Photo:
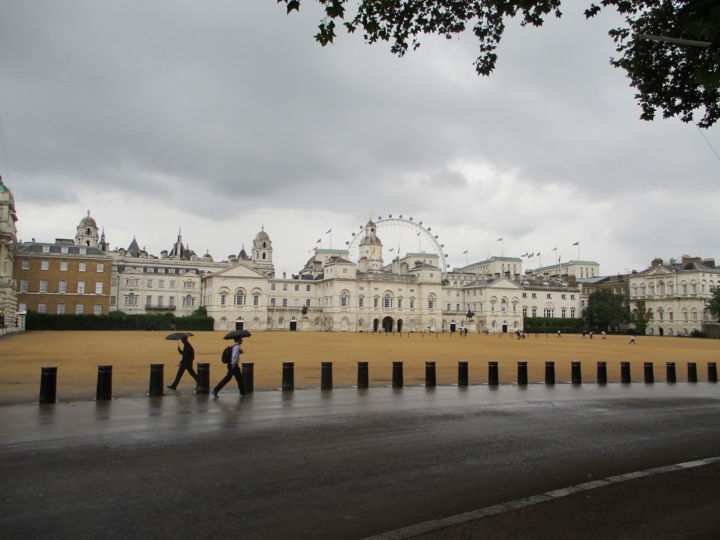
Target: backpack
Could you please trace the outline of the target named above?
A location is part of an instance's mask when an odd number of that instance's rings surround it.
[[[222,363],[227,364],[231,362],[232,355],[232,351],[233,347],[229,346],[224,349],[222,353],[221,358]]]

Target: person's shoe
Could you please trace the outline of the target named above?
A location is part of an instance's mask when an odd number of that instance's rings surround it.
[[[176,390],[176,387],[172,386],[173,385],[168,385],[167,388],[172,390]]]
[[[214,398],[218,398],[219,397],[218,392],[217,390],[213,390],[212,393],[214,397]]]

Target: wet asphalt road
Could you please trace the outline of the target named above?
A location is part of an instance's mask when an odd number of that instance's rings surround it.
[[[103,402],[76,402],[42,406],[31,404],[0,407],[0,476],[3,485],[0,506],[0,529],[4,538],[170,538],[242,537],[247,538],[359,538],[617,474],[720,455],[720,385],[710,383],[635,385],[545,385],[427,389],[423,388],[278,392],[258,392],[244,399],[228,391],[217,400],[187,393],[159,398],[130,398]],[[503,529],[512,539],[517,521],[505,517]],[[653,493],[650,489],[645,499],[651,504]]]

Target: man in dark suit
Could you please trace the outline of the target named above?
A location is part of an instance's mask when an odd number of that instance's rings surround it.
[[[182,349],[178,345],[178,353],[182,355],[177,374],[173,383],[167,387],[170,389],[175,390],[182,376],[186,370],[195,381],[197,386],[197,375],[193,368],[194,354],[194,350],[192,346],[189,342],[187,336],[181,338],[183,345]]]

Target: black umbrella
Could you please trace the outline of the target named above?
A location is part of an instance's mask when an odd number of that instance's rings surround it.
[[[193,336],[193,334],[189,332],[175,332],[165,337],[166,340],[179,340],[185,337]]]
[[[225,335],[223,339],[230,340],[228,339],[243,338],[247,338],[251,336],[250,332],[246,330],[235,330]]]

